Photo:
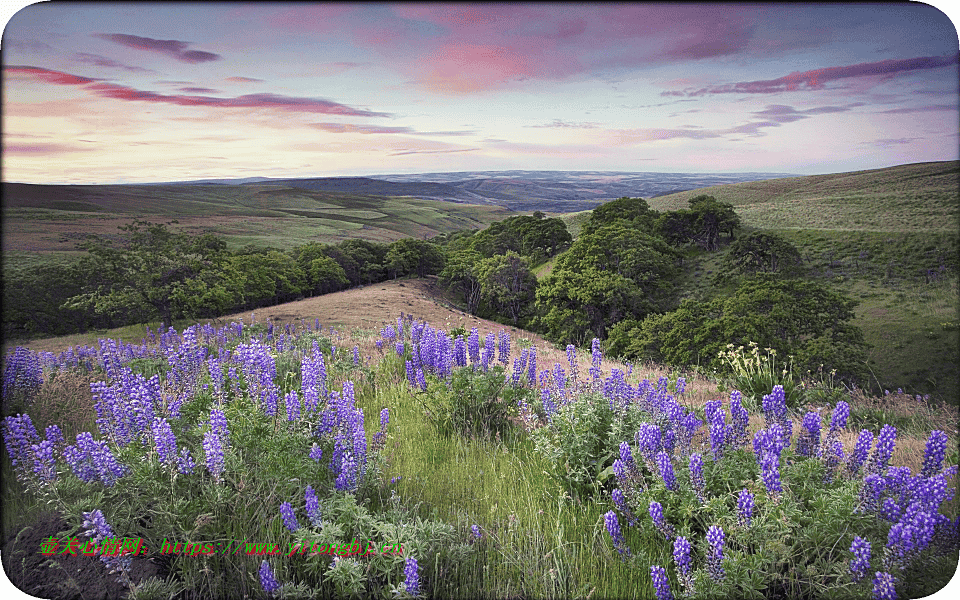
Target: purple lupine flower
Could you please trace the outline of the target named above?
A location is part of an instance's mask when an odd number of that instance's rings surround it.
[[[689,465],[690,481],[698,500],[702,503],[706,502],[705,489],[705,481],[703,473],[703,461],[702,456],[698,453],[694,453],[690,455]]]
[[[690,554],[691,550],[691,546],[688,540],[682,536],[677,536],[674,542],[673,557],[679,571],[684,574],[688,574],[691,566],[691,559]]]
[[[115,534],[100,510],[96,510],[83,513],[84,518],[83,525],[86,535],[92,539],[94,545],[98,546],[106,539],[114,538]],[[106,556],[101,556],[100,560],[110,569],[110,573],[120,572],[121,576],[117,581],[122,581],[122,574],[128,571],[132,564],[132,559],[128,557]]]
[[[537,383],[537,369],[536,350],[534,347],[530,347],[528,353],[528,380],[531,386],[535,386]]]
[[[61,446],[65,444],[64,434],[58,425],[49,425],[45,430],[45,438],[56,446]]]
[[[886,480],[875,473],[868,473],[864,478],[862,487],[858,501],[858,512],[862,512],[875,513],[879,511],[881,506],[881,496],[886,486]]]
[[[178,458],[178,470],[180,474],[187,475],[192,474],[194,468],[196,464],[191,455],[188,448],[181,448]]]
[[[776,500],[782,491],[779,469],[779,457],[775,452],[768,451],[763,454],[761,461],[761,477],[765,487],[772,498]]]
[[[578,379],[578,372],[577,368],[578,366],[576,354],[576,349],[574,345],[568,344],[566,348],[566,353],[570,370],[571,381],[576,383]]]
[[[354,491],[357,481],[357,467],[356,462],[352,454],[348,451],[343,456],[339,473],[334,485],[338,491]]]
[[[359,349],[358,345],[353,348],[353,362],[355,366],[359,366],[360,362]]]
[[[291,532],[295,532],[300,528],[293,509],[291,503],[285,502],[280,505],[280,513],[284,524]]]
[[[479,333],[476,327],[472,328],[467,340],[467,349],[471,363],[477,363],[480,359],[480,348]]]
[[[416,372],[414,368],[413,362],[410,360],[406,360],[406,373],[408,382],[412,386],[416,386]]]
[[[628,520],[628,526],[634,526],[637,524],[637,520],[627,504],[623,493],[619,488],[615,488],[611,494],[612,498],[617,509],[621,511]]]
[[[427,383],[425,379],[424,371],[420,368],[416,368],[416,385],[423,391],[427,391]]]
[[[831,482],[836,471],[843,459],[844,455],[842,442],[838,439],[828,438],[823,448],[824,472],[823,482],[827,484]]]
[[[873,435],[871,431],[867,430],[861,430],[856,443],[854,451],[847,464],[848,473],[852,476],[857,476],[861,467],[867,459],[869,453],[873,442]]]
[[[222,443],[227,444],[229,439],[230,433],[227,421],[223,411],[217,408],[211,409],[210,418],[211,430],[219,436]]]
[[[670,589],[666,571],[662,566],[654,565],[650,567],[651,577],[656,594],[657,600],[675,600]]]
[[[616,513],[610,509],[604,516],[605,527],[612,539],[614,547],[622,557],[631,555],[629,548],[625,545]]]
[[[308,485],[305,492],[306,511],[312,525],[316,527],[320,527],[322,519],[321,518],[321,511],[318,497],[312,486]]]
[[[708,563],[708,571],[712,579],[717,582],[721,581],[726,577],[722,564],[724,557],[723,553],[725,536],[723,530],[717,526],[711,526],[707,533],[707,539],[710,549],[707,559]]]
[[[475,539],[481,539],[482,537],[482,533],[479,526],[475,524],[471,526],[471,532]]]
[[[748,412],[742,405],[742,394],[735,390],[731,393],[730,408],[732,424],[728,443],[733,447],[738,447],[747,442],[748,440],[747,428],[749,423],[749,416]]]
[[[204,437],[203,446],[205,454],[205,462],[208,470],[216,482],[219,482],[225,465],[225,460],[223,452],[223,448],[220,437],[215,431],[212,430],[205,432]]]
[[[849,566],[852,578],[854,582],[860,581],[862,579],[870,565],[871,553],[871,546],[870,542],[856,535],[850,548],[850,551],[853,555]]]
[[[162,463],[171,464],[176,460],[177,452],[177,448],[176,439],[167,420],[158,416],[153,423],[152,428],[155,444],[155,448]]]
[[[639,451],[645,460],[652,460],[656,453],[662,449],[661,432],[660,428],[654,424],[643,422],[639,426],[634,438]]]
[[[815,452],[819,450],[821,426],[821,418],[819,414],[815,412],[807,412],[803,419],[803,427],[797,442],[797,452],[802,456],[812,456]]]
[[[405,350],[405,343],[401,340],[395,343],[395,351],[398,357],[403,357]]]
[[[405,579],[404,584],[404,589],[411,595],[416,596],[420,594],[419,572],[418,561],[414,558],[410,558],[405,561],[404,575]]]
[[[54,451],[54,446],[52,442],[48,440],[44,440],[37,444],[33,445],[32,449],[35,465],[33,471],[41,481],[48,482],[53,482],[56,478],[56,473]]]
[[[39,435],[28,414],[19,414],[15,416],[9,416],[4,419],[4,443],[13,464],[20,472],[24,472],[28,467],[28,462],[33,453],[32,446],[40,441]]]
[[[943,431],[937,430],[933,430],[926,444],[923,465],[920,474],[921,477],[931,477],[940,472],[945,456],[945,452],[948,440],[947,436]]]
[[[877,571],[873,583],[873,592],[875,600],[896,600],[897,597],[895,587],[895,582],[893,577],[890,573]]]
[[[282,587],[276,579],[267,561],[263,560],[259,569],[259,574],[261,585],[268,596],[271,596]]]
[[[317,462],[321,460],[323,453],[322,448],[315,443],[311,447],[309,455],[310,458]]]
[[[897,430],[893,425],[885,424],[879,433],[877,444],[874,449],[868,460],[867,471],[879,475],[884,475],[893,452],[896,442]]]
[[[674,535],[674,529],[672,525],[666,522],[663,512],[662,505],[658,502],[651,500],[648,511],[656,527],[665,537],[669,541],[673,539]]]
[[[454,364],[458,367],[465,367],[467,364],[467,347],[463,336],[461,335],[454,340],[453,354]]]
[[[299,395],[296,390],[291,390],[284,398],[284,402],[287,414],[288,422],[294,422],[299,418],[301,401]]]
[[[711,448],[715,462],[721,461],[723,455],[725,442],[725,435],[727,430],[725,420],[725,413],[722,406],[722,401],[718,400],[708,401],[705,407],[705,411],[709,424],[709,433],[711,444]]]
[[[510,347],[510,334],[502,330],[498,333],[498,360],[505,366],[509,365]]]
[[[738,496],[738,503],[737,507],[738,515],[738,524],[743,527],[750,527],[751,523],[754,506],[754,495],[746,489],[742,489]]]
[[[829,430],[829,435],[834,435],[847,426],[846,424],[849,417],[850,409],[849,404],[842,400],[837,402],[831,418]]]
[[[686,382],[684,377],[678,377],[676,384],[676,393],[678,396],[684,394]]]
[[[661,476],[667,489],[671,491],[676,491],[676,480],[670,455],[664,451],[659,451],[655,458]]]

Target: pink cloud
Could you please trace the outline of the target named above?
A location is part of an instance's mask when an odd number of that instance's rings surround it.
[[[127,47],[164,54],[182,62],[197,63],[221,60],[221,56],[213,53],[186,49],[191,43],[175,40],[162,40],[126,34],[93,34],[94,37],[110,41]]]
[[[52,154],[72,152],[80,152],[92,150],[94,148],[85,148],[60,144],[49,144],[45,143],[31,144],[3,144],[3,153],[11,153],[31,155],[32,154]]]
[[[409,127],[397,127],[369,125],[346,124],[325,122],[309,124],[312,127],[330,133],[385,134],[425,135],[430,136],[453,136],[468,135],[474,132],[466,131],[442,131],[420,132]]]
[[[17,75],[21,75],[44,82],[61,85],[80,85],[92,83],[100,80],[96,79],[73,75],[66,73],[37,67],[25,66],[4,66],[3,68],[5,73]]]
[[[265,81],[261,79],[239,76],[224,77],[224,81],[237,82],[241,83],[254,82],[261,82]]]
[[[776,79],[741,82],[705,87],[697,90],[669,91],[660,93],[664,96],[699,96],[707,94],[738,93],[754,94],[761,93],[776,93],[788,91],[824,90],[825,84],[833,81],[850,78],[879,77],[890,77],[915,71],[947,67],[956,67],[959,55],[951,56],[934,56],[905,59],[892,59],[875,62],[825,68],[793,73]]]
[[[75,55],[78,62],[106,68],[115,68],[133,72],[156,72],[152,70],[140,67],[127,65],[106,57],[94,54],[84,53],[78,53]]]
[[[736,54],[750,46],[759,9],[750,6],[670,5],[656,4],[596,5],[516,3],[490,4],[399,4],[387,6],[394,20],[383,20],[378,12],[352,6],[337,10],[297,6],[269,19],[273,25],[296,31],[307,29],[341,33],[375,51],[406,76],[414,86],[445,94],[469,94],[513,87],[528,81],[559,80],[609,69],[640,68],[676,60],[691,60]]]
[[[219,90],[203,87],[183,87],[178,89],[179,91],[192,94],[201,94],[216,93],[220,93]]]
[[[164,103],[185,106],[201,106],[217,108],[261,108],[276,109],[290,112],[315,113],[365,117],[389,117],[390,113],[376,112],[352,107],[329,100],[312,98],[293,97],[267,93],[251,94],[230,98],[224,98],[196,95],[170,95],[141,90],[90,78],[80,77],[56,71],[34,67],[4,67],[5,71],[27,76],[50,83],[65,85],[81,85],[86,90],[100,97],[120,100]]]

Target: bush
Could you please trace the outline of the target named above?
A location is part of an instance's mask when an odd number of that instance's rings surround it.
[[[518,400],[529,398],[533,394],[530,389],[511,385],[503,367],[498,365],[485,372],[479,369],[462,368],[455,371],[449,382],[432,378],[426,393],[419,396],[430,419],[440,434],[449,436],[455,434],[467,436],[502,437],[507,436],[513,426],[511,419],[516,419]]]

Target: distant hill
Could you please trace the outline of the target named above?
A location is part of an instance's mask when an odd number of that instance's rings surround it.
[[[532,212],[538,210],[545,212],[565,213],[589,210],[604,202],[625,196],[648,198],[707,186],[784,177],[793,174],[752,172],[724,174],[590,171],[546,171],[513,170],[509,171],[473,171],[434,173],[373,175],[366,177],[273,178],[251,177],[240,179],[210,179],[150,185],[272,185],[309,190],[350,194],[369,194],[482,205],[498,205],[517,212]]]
[[[794,177],[718,185],[648,199],[651,208],[662,211],[687,208],[689,199],[700,194],[712,195],[719,200],[733,204],[745,225],[773,229],[806,229],[860,231],[956,231],[960,217],[960,160],[901,165],[887,168],[834,174]]]

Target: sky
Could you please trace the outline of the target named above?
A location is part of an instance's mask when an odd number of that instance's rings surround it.
[[[240,177],[307,177],[492,170],[833,173],[960,158],[960,87],[958,34],[949,9],[923,4],[657,4],[507,4],[111,3],[79,2],[24,4],[22,0],[6,8],[2,45],[3,180],[32,183],[128,183]]]

